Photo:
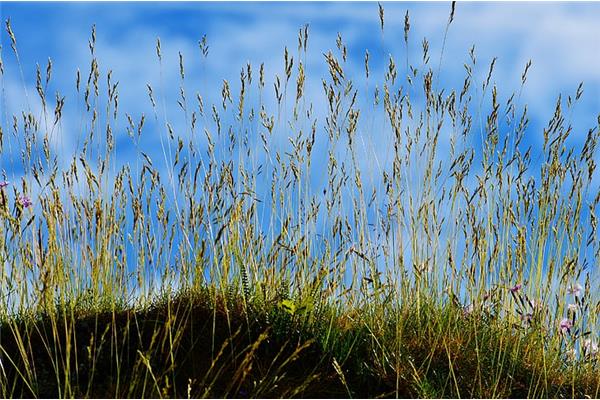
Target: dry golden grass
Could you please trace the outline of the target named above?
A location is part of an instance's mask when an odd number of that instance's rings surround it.
[[[263,66],[242,65],[239,86],[223,79],[217,104],[208,104],[186,79],[184,54],[179,53],[178,121],[167,120],[163,82],[147,84],[149,115],[131,115],[119,109],[119,88],[110,71],[103,75],[95,50],[95,27],[89,40],[90,67],[76,73],[76,93],[85,127],[75,154],[59,154],[49,141],[60,131],[67,97],[47,94],[53,63],[37,71],[36,95],[43,111],[41,117],[25,110],[0,131],[0,154],[12,159],[17,153],[23,173],[0,186],[0,391],[3,396],[98,397],[378,397],[599,397],[597,346],[600,308],[595,271],[600,253],[596,212],[600,197],[593,185],[600,116],[579,151],[571,145],[571,111],[583,94],[582,84],[572,96],[559,97],[553,117],[542,132],[531,132],[526,109],[520,99],[531,63],[525,65],[519,90],[507,96],[494,80],[494,58],[482,83],[474,77],[481,68],[471,48],[462,89],[450,90],[439,82],[444,50],[433,67],[427,39],[417,60],[409,59],[410,15],[404,21],[405,64],[389,57],[383,72],[371,69],[373,54],[365,53],[364,78],[351,76],[347,68],[348,48],[339,34],[334,49],[323,55],[329,74],[321,79],[324,99],[308,98],[306,60],[310,45],[308,25],[299,29],[297,50],[285,47],[283,70],[269,81]],[[126,131],[137,156],[125,164],[120,163],[115,134]],[[145,135],[159,135],[162,159],[154,161],[143,146]],[[15,33],[6,21],[12,50],[23,78]],[[542,148],[526,147],[526,135],[544,135]],[[451,33],[455,10],[453,2],[444,37]],[[206,36],[199,43],[203,58],[210,56]],[[385,12],[379,7],[381,36],[385,38]],[[158,39],[155,52],[162,73],[163,53]],[[325,187],[315,187],[315,178],[322,178]]]

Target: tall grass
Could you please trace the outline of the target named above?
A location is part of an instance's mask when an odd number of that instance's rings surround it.
[[[495,60],[481,68],[473,49],[468,53],[463,87],[447,89],[439,76],[447,59],[429,53],[429,43],[424,39],[419,56],[409,44],[411,21],[408,11],[404,22],[405,61],[385,57],[383,70],[371,69],[375,55],[366,52],[363,71],[354,77],[342,35],[323,59],[329,71],[319,82],[306,75],[310,44],[308,26],[299,29],[297,47],[285,48],[282,69],[275,77],[266,77],[264,65],[243,65],[238,82],[222,81],[220,100],[211,104],[187,81],[184,56],[179,53],[179,98],[167,98],[163,82],[147,83],[147,114],[131,115],[119,108],[119,85],[110,72],[101,74],[94,27],[89,42],[90,66],[75,76],[76,102],[83,122],[73,155],[51,145],[61,131],[66,97],[51,94],[52,63],[37,68],[36,93],[27,93],[15,35],[9,21],[5,23],[11,50],[4,48],[3,57],[15,56],[28,104],[39,104],[16,115],[7,115],[5,97],[0,140],[3,182],[0,192],[0,390],[3,396],[115,397],[224,396],[399,396],[540,397],[600,395],[598,364],[598,243],[596,210],[600,199],[595,172],[600,118],[592,124],[582,148],[571,145],[571,112],[583,94],[583,84],[571,95],[558,96],[554,113],[542,131],[532,130],[521,97],[531,63],[524,66],[518,91],[504,94],[494,78]],[[161,158],[153,160],[142,144],[145,136],[159,137]],[[543,135],[542,147],[528,146],[528,135]],[[199,42],[201,59],[210,57],[206,36]],[[157,67],[163,72],[163,50],[156,40]],[[385,41],[385,11],[379,6],[381,37]],[[455,10],[453,3],[445,32],[451,36]],[[322,86],[322,95],[306,97],[314,84]],[[166,110],[169,102],[177,102],[177,115]],[[125,163],[120,152],[136,154]],[[125,131],[130,143],[120,140]],[[484,67],[484,80],[476,79]]]

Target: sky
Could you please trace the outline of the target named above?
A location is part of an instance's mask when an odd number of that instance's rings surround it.
[[[147,94],[147,83],[165,95],[165,110],[176,131],[185,129],[176,102],[179,95],[179,52],[184,56],[188,94],[201,92],[206,105],[219,104],[223,80],[230,81],[234,100],[238,92],[240,69],[251,63],[256,71],[261,63],[265,63],[266,88],[272,91],[275,73],[282,75],[284,46],[295,56],[298,30],[308,23],[310,35],[306,60],[308,97],[314,98],[318,116],[324,117],[321,78],[328,75],[323,54],[336,48],[336,37],[339,32],[348,47],[347,71],[362,83],[365,50],[370,51],[372,73],[381,77],[390,54],[400,66],[406,57],[404,42],[404,16],[408,9],[411,25],[408,55],[411,63],[419,64],[422,39],[429,40],[432,65],[437,66],[450,10],[450,2],[383,2],[385,13],[385,31],[381,35],[377,2],[259,2],[203,2],[103,3],[99,2],[63,3],[1,3],[0,9],[1,21],[9,19],[17,40],[19,64],[12,53],[10,39],[3,28],[0,36],[4,69],[0,106],[3,130],[8,133],[12,124],[11,116],[27,109],[41,113],[35,90],[36,64],[44,71],[49,57],[53,62],[53,77],[48,92],[65,96],[66,105],[60,129],[52,137],[53,149],[66,164],[79,144],[78,137],[86,129],[79,99],[75,90],[75,78],[78,68],[85,81],[91,59],[88,47],[92,24],[96,26],[96,54],[103,74],[112,69],[113,82],[119,81],[119,123],[115,129],[118,162],[124,165],[137,156],[125,131],[125,111],[138,121],[142,113],[150,117],[153,113]],[[570,116],[573,127],[572,143],[581,145],[589,129],[595,127],[600,105],[600,2],[582,3],[520,3],[470,2],[457,4],[454,20],[449,29],[440,68],[440,86],[460,89],[465,75],[464,64],[469,61],[468,51],[474,45],[478,62],[475,75],[479,82],[486,76],[492,58],[497,57],[492,82],[498,84],[501,100],[519,90],[521,75],[528,60],[533,62],[519,102],[528,105],[531,121],[524,145],[541,143],[543,127],[553,115],[558,95],[574,95],[580,82],[584,82],[584,95]],[[14,148],[0,153],[0,167],[11,181],[17,181],[22,173]],[[153,160],[163,157],[158,136],[150,133],[143,138],[146,152]],[[385,158],[385,151],[375,133],[369,151],[375,156]],[[209,48],[208,58],[202,58],[198,43],[205,34]],[[164,63],[160,68],[156,55],[156,38],[161,42]],[[373,162],[367,155],[363,161],[367,167]],[[323,130],[324,122],[321,117],[318,128]],[[325,185],[321,179],[315,185]]]
[[[295,50],[298,29],[308,23],[310,30],[309,55],[307,62],[308,90],[312,90],[316,97],[321,95],[320,78],[328,72],[322,54],[335,47],[336,34],[340,33],[348,46],[349,64],[357,77],[362,76],[365,49],[370,51],[372,68],[382,67],[381,61],[392,55],[401,63],[405,56],[403,37],[404,14],[409,10],[411,21],[411,62],[418,61],[421,41],[425,37],[429,40],[432,59],[438,59],[451,4],[443,2],[384,3],[386,25],[384,36],[380,34],[377,3],[311,2],[245,3],[223,2],[104,3],[96,2],[68,3],[45,3],[0,3],[0,15],[3,21],[9,18],[16,36],[22,71],[22,78],[10,50],[10,41],[4,30],[1,35],[5,68],[3,85],[8,99],[3,105],[8,115],[27,106],[23,93],[35,98],[35,65],[40,64],[43,70],[49,57],[53,63],[53,88],[66,97],[67,108],[73,103],[75,76],[78,67],[85,77],[90,62],[88,42],[92,25],[96,24],[98,60],[102,71],[113,70],[114,81],[119,81],[120,108],[133,116],[149,112],[149,101],[140,101],[149,82],[155,87],[162,80],[169,104],[175,104],[179,83],[178,52],[184,56],[188,80],[210,100],[217,102],[223,78],[232,82],[232,88],[238,87],[240,68],[250,62],[256,67],[264,61],[268,88],[272,84],[274,73],[281,73],[284,45]],[[580,138],[594,123],[600,104],[600,3],[507,3],[458,3],[454,22],[449,31],[441,71],[441,81],[451,87],[461,87],[469,47],[475,46],[479,67],[478,74],[483,77],[493,57],[497,57],[495,80],[506,96],[519,87],[521,73],[528,60],[532,59],[532,66],[522,99],[528,105],[534,131],[552,116],[558,93],[573,94],[580,82],[584,82],[584,96],[573,117]],[[204,34],[208,38],[209,56],[204,64],[197,44]],[[157,36],[161,41],[164,57],[162,74],[157,62],[155,49]],[[65,125],[77,119],[66,117]],[[64,136],[57,145],[66,145]],[[63,131],[75,128],[64,125]]]
[[[151,113],[149,101],[140,100],[146,93],[146,84],[157,86],[162,82],[168,106],[175,108],[179,83],[178,52],[184,55],[188,85],[202,92],[207,104],[218,103],[222,81],[227,78],[235,89],[239,87],[239,70],[249,62],[256,68],[264,61],[267,87],[271,87],[275,73],[281,74],[284,47],[288,46],[292,52],[296,46],[298,29],[308,23],[310,31],[309,54],[306,63],[308,80],[306,89],[315,97],[323,97],[319,78],[328,74],[322,54],[335,47],[336,34],[340,33],[348,47],[348,65],[355,76],[362,77],[365,49],[371,53],[371,68],[377,70],[391,54],[401,64],[406,55],[403,40],[404,14],[409,10],[411,21],[409,56],[412,62],[418,63],[422,38],[428,38],[433,61],[439,57],[450,6],[446,2],[384,3],[386,25],[384,36],[380,34],[377,3],[309,2],[270,3],[198,2],[187,3],[167,2],[139,3],[115,2],[45,3],[0,3],[0,16],[3,21],[9,18],[16,37],[21,64],[20,71],[10,50],[10,41],[4,29],[1,35],[5,73],[3,77],[5,125],[11,114],[35,106],[35,65],[39,64],[43,70],[49,57],[53,63],[53,85],[50,92],[57,90],[66,97],[67,111],[75,102],[75,75],[78,68],[85,77],[90,61],[88,43],[92,25],[97,27],[97,54],[102,72],[113,70],[113,81],[119,81],[120,108],[133,116]],[[477,2],[458,4],[454,21],[448,33],[444,57],[440,68],[442,85],[459,89],[464,78],[464,63],[468,62],[468,50],[474,45],[479,63],[475,72],[483,79],[493,57],[497,57],[493,81],[499,85],[501,97],[519,89],[521,72],[529,59],[532,63],[527,84],[522,94],[522,103],[528,105],[532,125],[530,141],[540,140],[541,135],[535,134],[552,116],[558,94],[574,94],[579,83],[584,82],[584,96],[572,115],[575,128],[574,140],[580,140],[594,124],[600,105],[600,3],[507,3]],[[77,109],[63,119],[62,133],[55,143],[57,148],[69,148],[77,125]],[[209,56],[203,63],[197,44],[204,34],[208,38]],[[160,38],[164,55],[162,72],[158,65],[155,49],[156,38]],[[0,168],[9,168],[3,161]]]

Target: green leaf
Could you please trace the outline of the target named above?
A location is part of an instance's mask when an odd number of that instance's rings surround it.
[[[294,315],[296,311],[296,306],[292,300],[286,299],[279,303],[279,305],[283,310],[287,312],[291,315]]]

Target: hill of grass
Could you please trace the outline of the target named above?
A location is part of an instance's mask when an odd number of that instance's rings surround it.
[[[447,88],[439,77],[444,49],[432,64],[428,40],[421,41],[421,55],[409,57],[410,17],[404,19],[405,60],[364,58],[364,72],[349,66],[347,45],[339,34],[334,49],[322,55],[326,77],[307,76],[309,28],[299,29],[297,51],[284,49],[283,68],[274,78],[266,77],[264,64],[242,66],[238,87],[224,79],[216,98],[199,94],[186,75],[184,55],[178,54],[180,84],[175,108],[167,110],[166,88],[147,85],[147,113],[132,115],[119,109],[119,85],[110,71],[100,68],[94,27],[89,42],[91,64],[77,73],[72,97],[81,131],[73,154],[51,146],[68,111],[67,97],[51,91],[52,63],[49,59],[44,80],[40,66],[31,108],[1,121],[0,154],[11,168],[0,180],[0,394],[4,397],[369,397],[599,397],[600,391],[598,264],[600,249],[596,212],[600,202],[596,166],[600,114],[579,142],[573,143],[570,117],[583,93],[583,83],[570,95],[558,97],[554,113],[544,128],[532,131],[521,95],[531,63],[524,66],[518,91],[505,90],[494,80],[495,59],[482,69],[472,48],[467,57],[463,87]],[[24,81],[15,34],[9,20],[5,24],[16,68]],[[165,59],[159,38],[156,44],[157,65],[162,75]],[[323,89],[322,96],[309,97],[308,81]],[[383,41],[385,27],[384,8],[379,5],[379,24]],[[205,37],[199,43],[202,60],[209,56]],[[454,2],[444,32],[454,23]],[[152,161],[148,146],[163,158]],[[541,138],[540,143],[526,140],[531,134]]]
[[[172,398],[206,397],[219,398],[328,398],[431,397],[540,398],[597,397],[600,389],[600,375],[584,368],[570,368],[560,359],[544,360],[544,335],[542,330],[531,332],[524,337],[516,332],[506,334],[514,327],[491,316],[473,316],[456,307],[440,309],[425,306],[420,312],[403,310],[383,321],[378,333],[360,321],[361,311],[334,313],[329,310],[310,322],[300,309],[293,312],[283,305],[260,305],[259,311],[243,306],[244,299],[204,293],[182,294],[159,302],[145,310],[120,310],[78,314],[71,310],[3,325],[0,330],[4,352],[5,397]]]

